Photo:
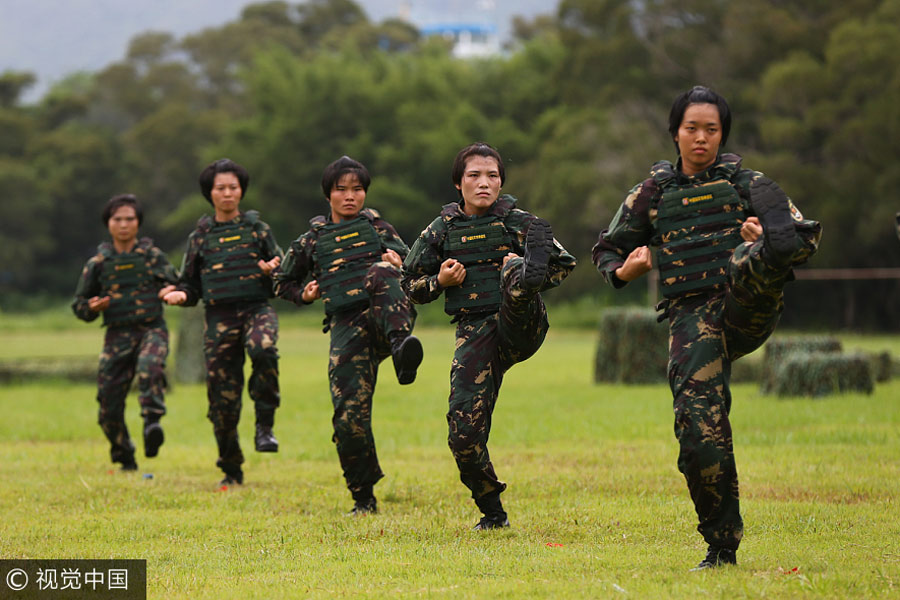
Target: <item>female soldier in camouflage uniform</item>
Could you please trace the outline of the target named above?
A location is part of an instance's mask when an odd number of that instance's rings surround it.
[[[335,443],[347,486],[354,500],[352,516],[378,512],[373,487],[383,476],[377,457],[371,425],[372,402],[379,363],[391,355],[400,384],[412,384],[422,357],[422,345],[411,333],[415,319],[415,312],[400,285],[402,261],[409,249],[392,226],[374,210],[363,207],[371,177],[363,164],[345,156],[326,166],[322,179],[322,189],[330,205],[330,215],[312,218],[311,229],[292,242],[283,264],[275,273],[277,295],[298,305],[309,304],[321,297],[326,314],[325,329],[331,333],[328,373],[334,410],[333,421]]]
[[[177,274],[165,255],[147,238],[137,239],[137,233],[142,220],[142,209],[136,197],[130,194],[116,195],[105,204],[101,219],[110,231],[111,241],[100,244],[96,255],[87,261],[78,283],[72,308],[78,318],[90,323],[103,313],[103,325],[107,327],[98,373],[99,423],[111,445],[111,460],[122,464],[122,471],[137,470],[134,449],[125,422],[125,400],[134,375],[138,375],[139,399],[144,425],[144,441],[145,457],[155,457],[165,438],[159,420],[165,413],[165,360],[168,354],[168,335],[160,298],[177,279]]]
[[[530,357],[540,348],[550,324],[539,292],[559,285],[575,267],[575,259],[554,239],[548,222],[516,207],[516,198],[499,193],[506,176],[500,153],[485,143],[475,143],[461,150],[453,163],[452,179],[461,199],[443,207],[440,215],[419,236],[404,263],[404,286],[414,304],[431,302],[445,292],[445,310],[457,324],[455,355],[451,366],[448,420],[450,447],[459,468],[461,481],[471,490],[474,501],[484,515],[474,529],[483,530],[510,526],[499,497],[507,486],[496,475],[487,447],[492,415],[505,371]]]
[[[278,443],[272,432],[275,410],[280,404],[277,348],[278,326],[277,315],[267,300],[273,296],[270,274],[280,263],[282,253],[267,224],[260,220],[257,211],[240,212],[239,205],[248,188],[249,176],[244,168],[228,159],[221,159],[207,166],[200,174],[199,181],[202,193],[215,209],[215,216],[204,215],[190,235],[178,287],[165,296],[166,303],[193,307],[201,297],[205,305],[205,350],[209,407],[208,417],[212,423],[219,451],[217,465],[226,473],[221,485],[243,484],[243,457],[238,438],[245,349],[251,360],[252,369],[247,391],[255,404],[256,420],[255,448],[259,452],[278,452]]]
[[[606,280],[618,289],[651,269],[650,245],[658,246],[657,259],[666,315],[670,323],[668,377],[674,398],[675,432],[681,448],[677,466],[684,475],[699,518],[698,528],[708,545],[708,553],[697,569],[734,563],[743,530],[729,416],[731,397],[729,386],[731,362],[759,347],[773,331],[783,308],[783,285],[792,278],[791,267],[804,262],[816,251],[820,236],[820,224],[804,219],[780,188],[761,173],[742,168],[739,155],[718,153],[730,133],[731,113],[723,97],[704,87],[695,87],[676,98],[669,115],[669,130],[680,156],[676,164],[665,161],[654,164],[649,178],[634,187],[593,249],[593,261]]]

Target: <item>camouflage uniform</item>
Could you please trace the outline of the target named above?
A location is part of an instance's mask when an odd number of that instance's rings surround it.
[[[106,330],[103,350],[100,355],[98,378],[99,423],[111,446],[111,459],[124,465],[134,463],[134,448],[125,423],[125,400],[133,378],[137,374],[142,418],[156,422],[166,411],[164,400],[166,382],[164,370],[168,349],[168,332],[163,318],[161,301],[156,297],[159,289],[177,281],[177,273],[164,254],[147,238],[141,238],[131,252],[118,254],[110,242],[101,243],[97,252],[84,266],[78,283],[72,308],[77,317],[87,322],[95,320],[100,314],[89,308],[89,298],[110,296],[110,307],[103,313]],[[146,269],[144,279],[136,285],[125,285],[115,280],[115,273],[139,270]]]
[[[404,338],[410,334],[414,326],[415,312],[400,285],[400,269],[379,257],[387,249],[393,249],[402,259],[410,250],[394,229],[376,210],[365,208],[359,212],[373,227],[378,239],[374,255],[369,258],[370,265],[361,267],[364,278],[355,282],[347,291],[348,295],[361,297],[359,302],[326,316],[324,332],[330,331],[330,345],[328,374],[333,405],[333,437],[347,486],[356,501],[370,497],[372,486],[384,476],[378,461],[371,425],[372,402],[379,364],[391,354],[391,339],[396,335]],[[317,250],[325,228],[332,223],[330,217],[318,216],[310,221],[311,229],[296,239],[291,245],[282,264],[275,274],[276,295],[299,305],[306,304],[302,298],[303,287],[309,278],[322,282],[323,270]]]
[[[273,296],[271,281],[256,265],[258,260],[268,261],[283,254],[268,225],[258,219],[257,211],[248,211],[226,223],[219,223],[209,216],[203,216],[190,236],[177,289],[187,294],[185,306],[194,306],[202,297],[205,306],[204,350],[206,359],[209,409],[207,416],[212,423],[219,451],[218,465],[229,477],[240,473],[244,459],[239,442],[237,429],[242,405],[243,371],[246,350],[253,365],[247,391],[255,405],[257,423],[272,427],[275,409],[280,405],[277,344],[278,330],[277,315],[267,300]],[[216,242],[228,245],[223,248],[216,247]]]
[[[487,447],[492,416],[504,374],[515,364],[532,356],[542,344],[549,326],[546,310],[539,292],[559,285],[575,267],[575,259],[554,239],[547,278],[540,290],[530,292],[519,283],[523,258],[511,258],[502,269],[496,264],[497,276],[500,280],[500,307],[467,311],[464,307],[452,320],[457,323],[455,354],[451,365],[449,407],[447,418],[449,430],[448,443],[459,469],[461,482],[470,490],[477,505],[487,515],[495,506],[499,511],[499,495],[507,486],[497,478]],[[441,265],[448,256],[445,241],[455,222],[464,223],[468,218],[460,202],[443,206],[441,214],[420,234],[404,263],[403,285],[413,303],[428,303],[438,298],[444,290],[437,278]],[[523,256],[525,235],[535,216],[515,207],[516,198],[503,194],[488,211],[488,216],[497,216],[505,230],[507,242],[498,248],[504,256],[508,251]],[[467,279],[473,271],[467,268]]]
[[[711,281],[722,280],[704,289],[672,294],[666,302],[670,327],[668,376],[674,399],[675,433],[680,445],[678,468],[684,474],[699,520],[698,530],[710,546],[736,550],[743,534],[729,414],[731,406],[729,383],[732,362],[761,346],[773,331],[783,308],[783,287],[792,277],[791,267],[805,262],[817,249],[821,231],[819,223],[805,219],[788,199],[797,235],[794,249],[786,262],[773,261],[764,251],[764,236],[752,243],[738,239],[736,247],[722,251],[720,265],[702,272]],[[763,177],[761,173],[741,168],[741,159],[736,155],[723,153],[709,169],[689,177],[666,161],[654,165],[650,178],[635,186],[593,249],[593,261],[607,281],[618,288],[626,284],[614,274],[631,251],[642,245],[667,246],[659,221],[664,188],[687,192],[725,181],[738,193],[729,236],[739,235],[741,222],[753,215],[750,188]],[[684,285],[687,276],[676,274],[669,279],[662,275],[664,285]],[[691,218],[711,220],[700,201]],[[683,272],[694,270],[688,258],[674,262]],[[723,226],[711,231],[720,235]],[[668,260],[660,253],[657,262]]]

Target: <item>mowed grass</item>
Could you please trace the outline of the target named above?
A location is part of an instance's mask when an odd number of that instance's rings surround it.
[[[508,530],[481,533],[470,530],[480,515],[460,482],[447,445],[445,414],[453,336],[449,327],[420,330],[427,355],[413,386],[398,386],[389,361],[383,363],[374,406],[374,431],[385,478],[376,487],[381,514],[364,518],[346,518],[350,503],[331,438],[331,406],[326,379],[327,336],[314,329],[286,326],[280,335],[282,404],[275,421],[281,452],[257,455],[252,448],[253,412],[247,395],[241,434],[246,457],[246,485],[221,492],[217,486],[216,449],[206,411],[205,387],[177,384],[168,396],[169,414],[163,421],[167,439],[157,459],[143,459],[136,396],[128,396],[128,423],[139,449],[137,474],[121,474],[108,461],[108,447],[97,424],[94,386],[40,383],[0,387],[0,513],[3,519],[0,549],[2,558],[146,558],[150,598],[306,598],[357,597],[464,598],[847,598],[896,597],[900,591],[900,381],[878,385],[873,395],[846,395],[817,400],[764,398],[750,383],[735,386],[732,417],[746,531],[736,567],[701,573],[687,572],[706,552],[684,482],[676,467],[677,445],[672,432],[671,397],[666,385],[630,386],[592,384],[595,333],[553,329],[539,354],[508,372],[494,416],[490,447],[497,472],[510,485],[503,498],[513,526]],[[102,341],[99,327],[55,331],[10,331],[0,351],[2,357],[96,354]],[[897,338],[882,340],[896,351]]]

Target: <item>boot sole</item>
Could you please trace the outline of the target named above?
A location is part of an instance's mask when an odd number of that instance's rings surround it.
[[[549,223],[544,219],[536,218],[531,224],[526,235],[524,263],[522,275],[522,285],[531,290],[537,290],[542,286],[546,279],[551,251],[553,246],[553,235]]]
[[[144,439],[145,447],[145,456],[149,458],[157,457],[160,446],[164,443],[164,432],[162,428],[159,424],[154,424],[146,428],[150,431],[145,431]]]
[[[417,374],[417,369],[423,359],[423,348],[420,341],[414,336],[411,335],[403,341],[399,350],[399,356],[396,364],[396,368],[398,381],[401,385],[407,385],[414,382]]]
[[[788,259],[795,248],[796,233],[789,206],[788,198],[781,188],[773,181],[763,176],[754,184],[751,190],[751,204],[762,226],[765,243],[769,250],[778,258],[782,260]]]

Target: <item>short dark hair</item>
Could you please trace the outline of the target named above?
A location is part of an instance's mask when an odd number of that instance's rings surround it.
[[[494,158],[497,163],[502,186],[505,182],[505,168],[501,157],[498,151],[488,144],[483,142],[475,142],[459,151],[454,160],[451,174],[452,180],[455,186],[460,186],[465,169],[467,160],[472,156],[480,156]]]
[[[321,184],[323,192],[326,198],[330,198],[331,191],[344,175],[350,174],[355,175],[366,192],[371,182],[371,177],[367,169],[362,163],[344,155],[327,166],[323,172]]]
[[[107,227],[109,221],[118,209],[123,206],[133,206],[140,227],[142,223],[143,216],[141,204],[134,194],[126,193],[116,195],[110,198],[104,206],[102,213],[102,223]]]
[[[249,185],[249,173],[244,167],[227,158],[223,158],[213,162],[206,166],[200,174],[198,179],[202,194],[212,205],[211,192],[216,175],[223,173],[233,173],[238,179],[241,189],[242,198],[246,195]]]
[[[674,101],[669,114],[669,132],[673,141],[677,134],[687,107],[693,104],[701,104],[708,103],[717,106],[722,128],[722,136],[721,145],[724,146],[727,141],[730,131],[732,118],[730,108],[724,97],[709,88],[702,86],[696,86],[691,89],[679,95]],[[678,146],[676,142],[676,151]]]

